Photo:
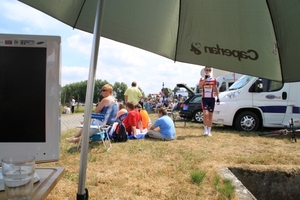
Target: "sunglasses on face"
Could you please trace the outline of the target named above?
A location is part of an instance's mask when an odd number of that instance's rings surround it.
[[[205,71],[211,71],[211,69],[205,69]]]
[[[103,89],[100,91],[104,92],[108,90]]]

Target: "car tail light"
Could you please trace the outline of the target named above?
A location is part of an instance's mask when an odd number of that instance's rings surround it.
[[[188,105],[183,103],[182,103],[180,107],[181,107],[182,110],[188,110]]]

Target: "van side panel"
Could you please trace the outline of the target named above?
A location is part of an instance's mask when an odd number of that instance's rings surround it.
[[[289,98],[289,84],[284,84],[282,88],[281,89],[277,89],[274,91],[271,90],[269,86],[266,85],[270,82],[266,82],[263,87],[269,87],[262,92],[257,93],[253,93],[253,107],[257,107],[262,111],[263,125],[263,126],[268,127],[272,127],[281,126],[285,117],[287,110],[287,105]]]
[[[289,83],[290,85],[288,96],[287,110],[286,115],[283,121],[283,124],[288,125],[288,121],[292,118],[294,119],[294,121],[295,127],[299,126],[299,123],[295,123],[297,122],[295,120],[300,119],[300,83],[298,82],[294,83]]]
[[[257,110],[256,115],[260,113],[263,127],[275,127],[280,128],[286,126],[291,118],[294,118],[294,127],[300,127],[300,82],[290,83],[283,83],[265,79],[259,79],[256,77],[243,86],[243,87],[233,90],[220,93],[220,105],[216,105],[213,117],[213,123],[227,125],[235,125],[235,117],[242,111],[244,112],[248,110],[255,109]],[[262,87],[257,87],[261,85]]]

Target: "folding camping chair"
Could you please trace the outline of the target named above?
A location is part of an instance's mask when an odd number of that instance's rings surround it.
[[[177,116],[178,112],[177,114],[176,110],[178,102],[177,102],[171,107],[173,108],[167,109],[167,115],[172,118],[172,119],[174,123],[174,126],[176,121]]]
[[[102,141],[103,144],[105,149],[108,151],[109,151],[112,146],[108,131],[110,127],[111,126],[107,124],[108,118],[109,118],[114,106],[116,106],[115,102],[112,102],[109,107],[106,113],[104,114],[92,113],[91,116],[91,122],[93,122],[95,123],[91,123],[90,128],[98,129],[98,132],[90,137],[90,140],[93,141]],[[82,137],[80,137],[80,140],[78,144],[78,150],[79,150],[81,145],[82,139]],[[78,126],[77,127],[81,128],[84,126],[82,125]],[[107,142],[109,146],[107,149],[106,142]]]

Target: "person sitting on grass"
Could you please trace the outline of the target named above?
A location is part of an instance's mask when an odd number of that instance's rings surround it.
[[[142,131],[142,120],[140,114],[136,109],[135,111],[135,107],[133,103],[134,102],[127,102],[126,104],[126,108],[128,112],[128,113],[124,120],[123,119],[124,126],[125,124],[126,131],[128,134],[128,136],[131,136],[131,134],[133,138],[136,138],[137,134],[137,129],[139,129],[141,133]]]
[[[116,116],[116,119],[122,121],[124,120],[128,113],[128,112],[125,107],[123,103],[121,102],[119,102],[119,109]]]
[[[175,138],[176,132],[173,120],[167,115],[167,111],[166,108],[162,107],[160,108],[158,108],[157,113],[159,118],[157,120],[150,128],[150,129],[146,135],[146,138],[148,135],[148,137],[161,140],[172,140]]]
[[[149,120],[149,116],[147,111],[143,109],[141,105],[140,104],[136,104],[138,105],[135,105],[135,109],[139,112],[142,120],[142,127],[144,133],[145,131],[145,134],[148,130]]]
[[[95,113],[106,114],[112,103],[113,102],[115,102],[115,98],[113,96],[113,89],[111,85],[107,84],[102,87],[101,92],[103,98],[98,104],[98,105],[95,110]],[[107,124],[110,125],[114,123],[115,122],[118,109],[118,105],[116,104],[114,104],[109,117],[108,116]],[[80,129],[78,133],[75,135],[69,138],[65,138],[71,143],[75,143],[79,142],[80,138],[80,137],[82,134],[82,129]],[[89,135],[90,137],[100,131],[99,130],[98,128],[90,128],[90,132]],[[96,123],[96,120],[98,119],[94,119],[93,121],[92,119],[91,125],[95,125],[103,123],[102,122],[98,120]]]

